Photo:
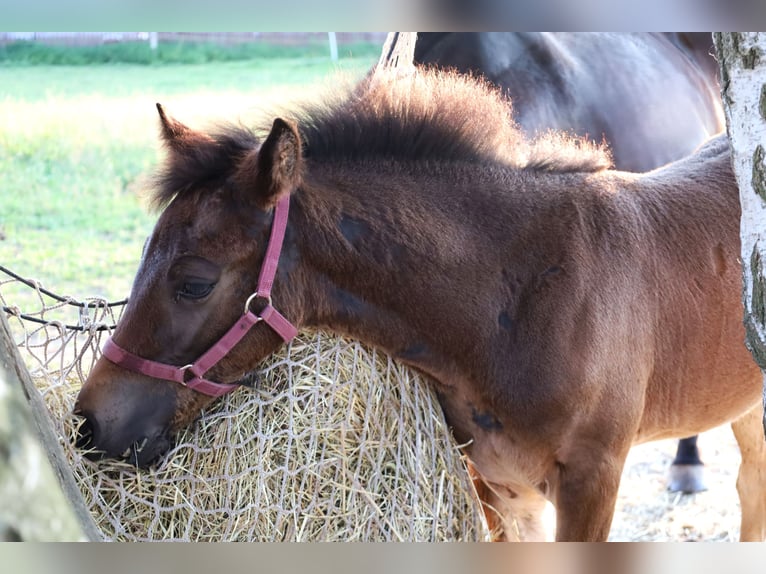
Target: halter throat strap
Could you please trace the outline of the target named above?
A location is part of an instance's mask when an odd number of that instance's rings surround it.
[[[289,193],[275,205],[274,216],[269,241],[260,272],[256,291],[247,299],[243,315],[224,335],[193,363],[183,366],[176,366],[142,358],[125,350],[114,342],[113,337],[107,340],[102,350],[103,355],[111,362],[128,370],[154,378],[176,382],[203,394],[213,397],[218,397],[234,390],[239,386],[235,383],[227,384],[215,382],[204,378],[204,374],[214,366],[257,324],[262,321],[278,334],[287,343],[298,334],[297,329],[280,313],[272,306],[271,293],[285,234],[289,211]],[[257,314],[250,310],[251,303],[255,300],[263,300],[267,303]]]

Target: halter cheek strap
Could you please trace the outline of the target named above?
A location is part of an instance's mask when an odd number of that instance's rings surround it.
[[[104,356],[111,362],[129,370],[154,378],[167,380],[179,383],[193,390],[212,397],[217,397],[237,389],[238,384],[223,384],[206,379],[202,376],[219,362],[256,324],[262,321],[278,334],[286,343],[296,336],[298,331],[289,321],[272,306],[271,291],[277,268],[285,233],[289,210],[289,195],[285,195],[276,205],[269,241],[258,281],[257,290],[247,299],[243,316],[215,343],[193,363],[180,367],[142,358],[125,350],[115,343],[112,337],[106,341],[102,351]],[[250,303],[256,299],[263,299],[268,303],[257,315],[250,310]]]

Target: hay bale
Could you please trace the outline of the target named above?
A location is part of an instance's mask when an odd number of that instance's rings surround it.
[[[260,389],[243,389],[227,396],[178,438],[177,445],[154,470],[139,472],[126,464],[110,461],[91,463],[71,446],[78,422],[70,413],[80,382],[76,376],[66,384],[45,383],[44,398],[61,425],[60,432],[79,485],[95,519],[107,539],[126,540],[371,541],[406,540],[486,540],[486,526],[458,449],[446,426],[434,395],[422,378],[387,357],[357,343],[319,333],[304,333],[265,365]]]

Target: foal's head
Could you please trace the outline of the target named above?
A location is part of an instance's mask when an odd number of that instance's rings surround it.
[[[266,302],[252,297],[269,239],[275,205],[299,185],[301,174],[301,139],[294,125],[281,119],[275,120],[270,133],[262,144],[248,131],[232,129],[214,136],[197,132],[168,117],[158,105],[168,157],[163,171],[158,175],[157,205],[165,207],[146,246],[125,312],[113,336],[114,343],[129,354],[179,368],[193,363],[242,317],[248,302],[256,312]],[[85,418],[80,431],[80,446],[93,448],[96,453],[147,465],[170,446],[173,433],[196,417],[213,398],[187,388],[183,383],[151,377],[101,357],[88,377],[78,397],[75,412]],[[280,337],[265,324],[256,325],[203,377],[224,384],[236,384],[281,343]],[[274,306],[285,310],[289,297],[284,257],[274,288]]]

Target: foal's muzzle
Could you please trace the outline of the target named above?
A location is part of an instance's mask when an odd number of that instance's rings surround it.
[[[86,456],[91,459],[108,458],[121,459],[140,467],[146,467],[152,463],[172,445],[172,424],[178,402],[174,386],[124,372],[102,359],[97,364],[80,392],[73,412],[84,419],[79,428],[75,446],[86,450]]]
[[[168,432],[163,431],[153,436],[144,436],[130,443],[121,453],[117,454],[120,442],[127,442],[118,440],[110,441],[104,441],[104,434],[101,426],[97,420],[83,413],[77,411],[74,413],[82,416],[83,420],[78,430],[75,444],[77,448],[85,450],[85,457],[94,460],[99,460],[105,458],[111,458],[125,461],[139,467],[145,468],[154,463],[172,444],[172,439]]]

